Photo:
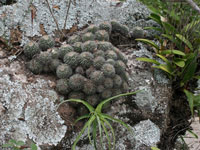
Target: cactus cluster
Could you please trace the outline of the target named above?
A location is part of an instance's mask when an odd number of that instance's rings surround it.
[[[99,26],[91,25],[83,31],[74,35],[69,38],[67,42],[60,47],[55,47],[54,43],[51,38],[47,36],[41,38],[38,44],[33,42],[28,44],[24,49],[24,55],[31,59],[28,63],[28,68],[35,74],[46,73],[50,72],[57,76],[57,81],[56,88],[58,92],[66,96],[66,98],[77,98],[87,100],[90,104],[94,106],[98,104],[102,100],[121,93],[127,91],[129,87],[128,85],[126,67],[127,59],[120,50],[112,45],[109,41],[109,37],[113,30],[118,31],[121,33],[127,34],[128,30],[126,26],[120,24],[115,22],[107,23],[109,22],[103,22]]]

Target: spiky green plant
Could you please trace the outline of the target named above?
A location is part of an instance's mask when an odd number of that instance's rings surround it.
[[[113,144],[113,150],[115,147],[115,135],[114,130],[110,122],[109,121],[117,122],[125,127],[130,131],[132,131],[130,127],[127,124],[120,120],[112,117],[106,114],[102,113],[102,110],[103,106],[112,100],[123,96],[126,96],[135,94],[141,91],[142,90],[138,90],[138,91],[127,93],[122,94],[114,96],[104,100],[100,103],[98,104],[96,108],[95,108],[85,101],[84,100],[76,99],[71,99],[65,100],[61,103],[58,105],[58,109],[63,103],[68,102],[76,102],[81,103],[86,106],[89,111],[89,114],[84,115],[76,119],[75,122],[76,123],[81,120],[84,119],[88,119],[84,126],[81,130],[77,137],[72,146],[72,150],[75,150],[77,144],[83,134],[86,129],[88,130],[88,137],[91,145],[92,144],[96,150],[97,148],[97,132],[99,132],[100,138],[100,143],[101,147],[103,145],[102,140],[103,133],[105,133],[106,138],[108,142],[109,150],[111,150]],[[109,128],[110,130],[112,135],[113,141],[111,141],[111,137],[109,135]],[[91,134],[91,127],[92,129],[92,137]],[[92,140],[93,137],[93,142]]]

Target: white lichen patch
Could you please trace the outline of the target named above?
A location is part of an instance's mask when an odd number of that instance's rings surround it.
[[[9,68],[3,65],[2,65],[0,69],[0,103],[6,111],[1,112],[0,119],[0,145],[1,145],[11,139],[26,141],[27,139],[31,139],[38,145],[47,144],[51,145],[55,145],[64,137],[67,128],[64,124],[64,122],[58,114],[56,110],[57,106],[53,103],[58,99],[57,93],[49,87],[49,81],[46,79],[38,78],[35,82],[31,83],[24,78],[23,80],[17,80],[18,78],[14,77],[20,75],[18,71],[23,69],[21,68],[11,68],[19,63],[15,61],[15,65],[11,64]]]
[[[103,21],[109,21],[115,19],[121,23],[124,23],[130,26],[136,25],[138,20],[148,18],[149,12],[147,8],[136,0],[127,0],[119,5],[118,6],[118,1],[98,0],[81,0],[79,1],[72,1],[70,6],[69,13],[67,18],[66,29],[70,29],[74,24],[78,24],[79,27],[82,27],[90,22],[95,24],[99,24]],[[10,34],[10,29],[14,28],[19,27],[23,34],[21,35],[23,36],[22,45],[26,43],[28,39],[27,37],[41,36],[41,31],[42,27],[48,34],[53,34],[54,31],[57,30],[56,24],[48,8],[48,6],[45,0],[17,0],[17,3],[10,5],[0,7],[0,16],[2,16],[0,22],[0,34],[8,38],[9,38]],[[53,13],[57,21],[59,28],[62,29],[64,28],[65,19],[67,11],[69,4],[69,0],[48,0]]]

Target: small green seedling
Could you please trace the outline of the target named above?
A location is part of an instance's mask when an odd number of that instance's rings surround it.
[[[13,139],[10,139],[8,143],[2,145],[2,148],[11,148],[13,150],[37,150],[37,146],[33,143],[29,146],[25,146],[27,145],[22,141],[17,141]]]
[[[75,142],[73,143],[72,150],[75,150],[75,148],[78,142],[86,129],[87,127],[88,132],[88,136],[90,143],[95,147],[93,148],[97,149],[97,144],[96,140],[97,136],[96,137],[97,132],[99,133],[100,137],[100,143],[102,148],[103,146],[103,142],[102,136],[103,132],[105,133],[107,141],[108,141],[109,150],[111,150],[112,149],[111,146],[113,143],[113,148],[114,150],[115,148],[115,135],[114,130],[112,126],[108,120],[116,122],[122,125],[131,131],[131,129],[127,124],[120,120],[112,117],[106,114],[102,113],[102,111],[103,105],[114,99],[119,98],[117,97],[132,95],[137,93],[142,90],[138,90],[138,91],[127,93],[122,94],[114,96],[105,100],[98,104],[99,105],[95,108],[85,101],[84,100],[76,99],[71,99],[65,100],[61,103],[58,106],[59,109],[59,106],[66,102],[76,102],[81,103],[87,107],[89,111],[89,114],[85,115],[82,116],[77,119],[76,119],[75,123],[83,119],[88,119],[84,126],[77,137],[76,138]],[[111,141],[111,139],[109,135],[109,129],[110,129],[113,139],[113,141]],[[92,127],[92,137],[91,136],[90,133]],[[93,143],[91,139],[92,138],[93,138]]]

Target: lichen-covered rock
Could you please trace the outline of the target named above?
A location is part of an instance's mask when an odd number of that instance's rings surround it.
[[[43,51],[45,51],[50,48],[54,47],[55,43],[53,39],[54,38],[49,37],[51,36],[45,35],[41,37],[39,41],[39,48]]]
[[[0,72],[0,104],[3,104],[3,108],[5,108],[5,112],[0,115],[0,145],[7,143],[9,139],[22,140],[20,141],[28,142],[30,138],[38,147],[38,150],[42,150],[38,146],[48,144],[48,145],[52,146],[58,144],[65,135],[67,127],[64,124],[64,122],[59,115],[56,108],[57,107],[54,102],[59,99],[59,97],[56,92],[49,87],[49,85],[52,81],[46,79],[41,76],[34,78],[35,82],[30,82],[24,73],[25,72],[24,67],[20,62],[16,61],[11,63],[9,67],[1,63]],[[9,76],[12,75],[12,78]]]
[[[66,64],[62,64],[58,66],[56,70],[56,74],[58,78],[64,78],[62,79],[67,78],[71,76],[73,72],[70,66]]]
[[[99,41],[109,41],[109,36],[108,32],[107,32],[104,30],[100,30],[96,32],[95,35],[95,39]]]
[[[83,36],[82,34],[82,41],[84,42],[88,41],[92,41],[95,40],[95,35],[93,33],[89,32],[87,34],[86,32]]]
[[[24,51],[24,55],[29,59],[30,59],[36,54],[40,53],[41,50],[40,49],[37,43],[32,41],[30,41],[26,46],[25,44]]]

